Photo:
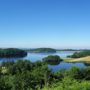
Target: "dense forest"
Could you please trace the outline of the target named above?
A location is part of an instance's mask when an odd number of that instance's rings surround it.
[[[38,48],[34,49],[27,50],[25,51],[36,53],[55,53],[57,51],[55,49],[49,48]]]
[[[0,56],[1,58],[8,57],[25,57],[27,54],[28,53],[23,50],[15,48],[8,48],[6,49],[0,49]]]
[[[0,68],[0,90],[90,90],[90,67],[85,68],[81,69],[80,69],[76,67],[72,67],[71,69],[65,70],[61,70],[55,73],[51,71],[53,70],[48,69],[48,67],[47,63],[39,61],[38,61],[34,63],[31,62],[26,60],[19,60],[15,62],[2,62]]]
[[[67,57],[75,58],[79,58],[83,57],[90,56],[90,50],[83,50],[85,51],[76,52],[72,55]]]

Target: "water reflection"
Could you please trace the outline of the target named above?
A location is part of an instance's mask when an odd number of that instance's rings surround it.
[[[85,68],[86,67],[84,63],[71,63],[61,62],[60,64],[56,65],[50,65],[49,63],[48,67],[54,72],[56,72],[63,69],[69,69],[73,67]]]

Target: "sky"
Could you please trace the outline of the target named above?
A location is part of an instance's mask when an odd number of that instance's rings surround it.
[[[85,48],[90,48],[90,0],[0,0],[0,47],[9,47],[28,48],[49,47],[54,48],[63,48],[67,49],[72,48],[82,48],[87,49]]]

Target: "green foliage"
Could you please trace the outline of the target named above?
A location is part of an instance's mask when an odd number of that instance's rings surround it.
[[[55,83],[50,87],[52,88],[48,88],[46,87],[42,90],[90,90],[90,81],[81,81],[83,82],[79,81],[66,77],[67,78],[65,78],[61,81],[57,82],[59,83]]]
[[[47,64],[39,61],[35,63],[29,62],[31,61],[23,60],[18,60],[18,61],[12,64],[12,62],[10,65],[10,62],[8,66],[6,63],[8,62],[5,62],[1,67],[3,67],[3,65],[4,65],[7,70],[7,74],[3,74],[3,73],[1,74],[2,78],[4,78],[2,83],[3,85],[2,87],[4,88],[4,85],[10,85],[9,86],[11,89],[8,90],[32,90],[30,89],[36,90],[36,89],[44,87],[44,85],[47,86],[49,85],[49,82],[51,82],[50,79],[51,72],[48,68]]]
[[[83,70],[82,71],[82,75],[85,80],[90,80],[90,67],[88,67]]]
[[[57,51],[55,49],[49,48],[39,48],[35,49],[28,50],[26,51],[37,53],[55,53]]]
[[[6,57],[23,57],[27,55],[27,52],[24,51],[19,49],[13,48],[10,48],[6,49],[0,49],[0,57],[3,57],[1,58]]]
[[[48,69],[48,67],[47,63],[39,61],[38,61],[34,63],[31,62],[26,60],[19,60],[16,62],[11,63],[7,62],[9,63],[6,62],[1,64],[0,71],[0,90],[90,90],[90,67],[88,67],[84,69],[80,69],[76,67],[70,68],[72,69],[65,70],[61,70],[56,73],[50,72],[52,71]],[[6,68],[7,73],[2,73],[3,69],[2,70],[3,66],[5,70]]]
[[[49,64],[56,64],[61,62],[62,60],[59,56],[55,55],[55,56],[50,55],[50,56],[43,58],[43,61]]]
[[[10,66],[8,68],[9,73],[13,75],[19,73],[21,73],[25,71],[31,71],[33,69],[33,65],[30,61],[24,60],[18,60],[17,62]]]
[[[71,69],[67,70],[66,70],[64,75],[70,77],[71,78],[78,79],[79,78],[80,79],[81,74],[80,76],[81,72],[80,69],[77,67],[72,67]]]
[[[76,52],[72,55],[67,57],[75,58],[78,58],[88,56],[90,56],[90,50],[84,50],[86,51]]]

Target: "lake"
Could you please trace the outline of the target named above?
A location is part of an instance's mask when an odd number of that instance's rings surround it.
[[[65,58],[69,55],[71,55],[76,51],[58,51],[55,53],[28,53],[28,55],[26,57],[22,58],[0,58],[0,62],[4,61],[8,62],[6,61],[15,61],[19,59],[23,59],[30,60],[32,62],[37,62],[35,61],[40,60],[41,62],[42,58],[49,56],[47,55],[57,55],[61,57],[61,58]],[[76,67],[83,68],[87,66],[83,63],[70,63],[62,62],[56,65],[49,65],[48,63],[48,67],[51,69],[52,69],[53,72],[60,71],[58,70],[64,69],[68,69],[72,67],[76,66],[78,66]]]

